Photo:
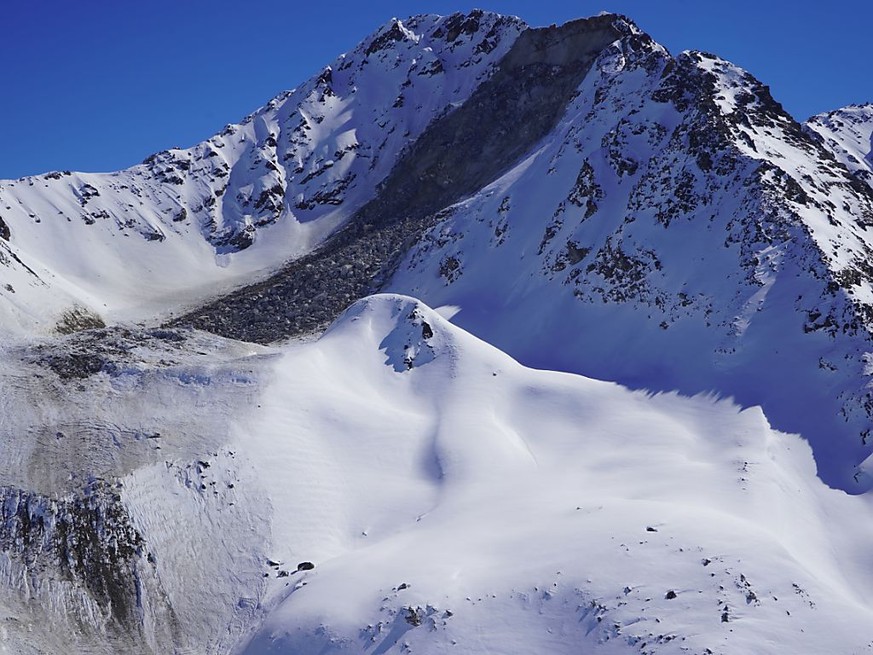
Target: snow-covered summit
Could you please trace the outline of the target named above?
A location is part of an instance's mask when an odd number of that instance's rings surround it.
[[[399,155],[437,117],[464,102],[488,76],[525,27],[521,20],[480,11],[443,17],[428,15],[390,22],[294,91],[282,93],[248,117],[197,146],[158,153],[132,169],[106,174],[56,172],[0,183],[0,237],[13,289],[38,297],[36,313],[20,306],[22,295],[0,288],[0,315],[4,329],[22,323],[50,331],[63,312],[78,304],[110,320],[151,317],[174,306],[190,305],[257,277],[314,248],[373,196],[379,182],[393,169]]]
[[[53,174],[0,187],[2,229],[0,255],[11,273],[0,293],[0,316],[9,328],[52,330],[69,315],[85,317],[84,325],[129,318],[144,320],[220,298],[178,320],[236,338],[265,342],[320,329],[353,301],[379,289],[411,294],[432,304],[457,306],[457,322],[530,365],[571,370],[655,390],[718,391],[749,405],[761,404],[777,428],[801,432],[814,444],[824,480],[857,491],[870,484],[864,461],[873,453],[873,395],[868,387],[873,317],[873,236],[873,191],[825,143],[786,114],[767,88],[747,72],[707,52],[671,54],[622,16],[608,15],[532,30],[516,19],[476,11],[447,17],[425,16],[390,21],[297,90],[281,95],[240,123],[192,149],[160,153],[139,167],[102,177]],[[868,108],[858,107],[846,148],[863,148]],[[798,396],[811,413],[795,411]]]

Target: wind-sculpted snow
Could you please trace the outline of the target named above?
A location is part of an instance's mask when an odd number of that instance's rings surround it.
[[[178,306],[196,303],[272,270],[292,258],[310,251],[374,195],[378,183],[393,169],[401,153],[436,118],[463,103],[490,74],[525,26],[517,19],[477,11],[445,17],[428,15],[390,22],[297,89],[280,94],[261,109],[197,146],[157,153],[138,166],[108,174],[57,172],[0,183],[0,228],[1,262],[21,278],[24,265],[38,273],[43,312],[20,309],[9,288],[0,288],[0,311],[13,315],[1,327],[38,326],[45,333],[75,301],[100,316],[142,319]]]
[[[276,381],[260,402],[261,421],[245,429],[247,447],[270,453],[262,471],[287,527],[274,529],[273,561],[313,561],[314,570],[273,578],[281,584],[265,623],[242,653],[502,653],[607,653],[862,652],[869,644],[869,571],[854,566],[873,530],[866,501],[827,489],[817,478],[808,446],[797,437],[772,431],[758,408],[745,409],[707,396],[650,395],[572,375],[527,369],[409,297],[371,296],[353,305],[317,343],[287,348],[276,366]],[[407,354],[427,351],[428,358],[399,360]]]

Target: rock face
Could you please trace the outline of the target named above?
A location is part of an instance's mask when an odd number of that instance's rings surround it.
[[[6,556],[2,562],[3,576],[7,586],[20,586],[23,603],[66,606],[71,612],[52,616],[57,627],[72,635],[72,647],[82,651],[91,644],[105,640],[118,643],[146,639],[140,614],[143,608],[137,606],[137,589],[143,590],[152,581],[141,535],[131,525],[117,489],[101,481],[94,481],[85,488],[82,495],[57,499],[10,487],[0,487],[0,547]]]

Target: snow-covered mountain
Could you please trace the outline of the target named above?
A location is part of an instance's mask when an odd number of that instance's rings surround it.
[[[311,250],[374,195],[378,183],[393,169],[401,152],[437,117],[465,101],[500,60],[525,26],[520,20],[482,12],[447,17],[421,16],[402,22],[393,20],[297,89],[281,94],[238,124],[230,124],[220,133],[193,148],[164,151],[127,170],[105,174],[57,172],[0,183],[0,254],[11,288],[0,289],[0,323],[7,328],[49,331],[74,307],[109,321],[153,319],[156,314],[191,305],[271,271],[287,261]]]
[[[873,223],[873,190],[825,141],[790,118],[755,77],[714,56],[691,52],[673,56],[624,18],[608,16],[558,28],[524,32],[493,75],[460,108],[436,121],[406,152],[373,200],[319,250],[295,261],[274,276],[193,313],[183,321],[236,338],[266,342],[325,324],[352,300],[380,289],[410,294],[432,304],[457,306],[455,322],[531,366],[572,371],[657,391],[718,392],[746,405],[761,405],[776,428],[804,434],[814,448],[821,477],[830,484],[856,493],[871,487],[873,406],[869,370],[873,308],[870,227]],[[861,148],[872,124],[861,111],[845,147]],[[529,125],[536,118],[543,128],[518,149],[510,125]],[[503,164],[481,171],[473,149],[487,151],[486,161]]]
[[[872,252],[873,192],[778,107],[765,87],[731,64],[704,54],[686,53],[674,58],[653,43],[622,41],[606,49],[551,137],[488,187],[445,210],[440,219],[407,253],[387,288],[417,296],[433,305],[458,305],[457,323],[532,366],[575,371],[651,390],[715,391],[747,405],[760,405],[777,428],[803,433],[813,446],[821,475],[828,483],[850,490],[867,489],[872,480],[861,463],[873,452],[869,366],[873,320]]]
[[[157,154],[133,169],[107,174],[53,173],[0,184],[0,449],[0,612],[0,644],[12,653],[572,653],[859,653],[873,650],[871,572],[864,552],[871,540],[873,320],[871,106],[849,107],[797,124],[752,75],[713,55],[691,51],[673,56],[625,17],[608,14],[536,30],[513,18],[478,11],[391,21],[309,81],[202,144]]]

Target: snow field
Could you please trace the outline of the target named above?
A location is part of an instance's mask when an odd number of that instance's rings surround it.
[[[368,298],[354,305],[319,342],[288,348],[276,368],[276,381],[260,403],[262,415],[244,446],[274,507],[271,550],[293,570],[299,560],[316,562],[315,570],[274,580],[277,605],[243,653],[449,652],[455,642],[462,653],[573,652],[620,652],[648,641],[647,652],[783,652],[787,642],[798,652],[848,652],[866,645],[860,625],[870,620],[870,568],[858,555],[873,531],[868,501],[825,488],[817,478],[808,445],[797,437],[772,431],[758,407],[740,411],[733,403],[704,396],[650,395],[572,375],[526,369],[410,298],[389,295]],[[392,365],[398,332],[406,337],[404,345],[433,349],[433,359],[404,371]],[[424,323],[434,335],[421,337]]]

